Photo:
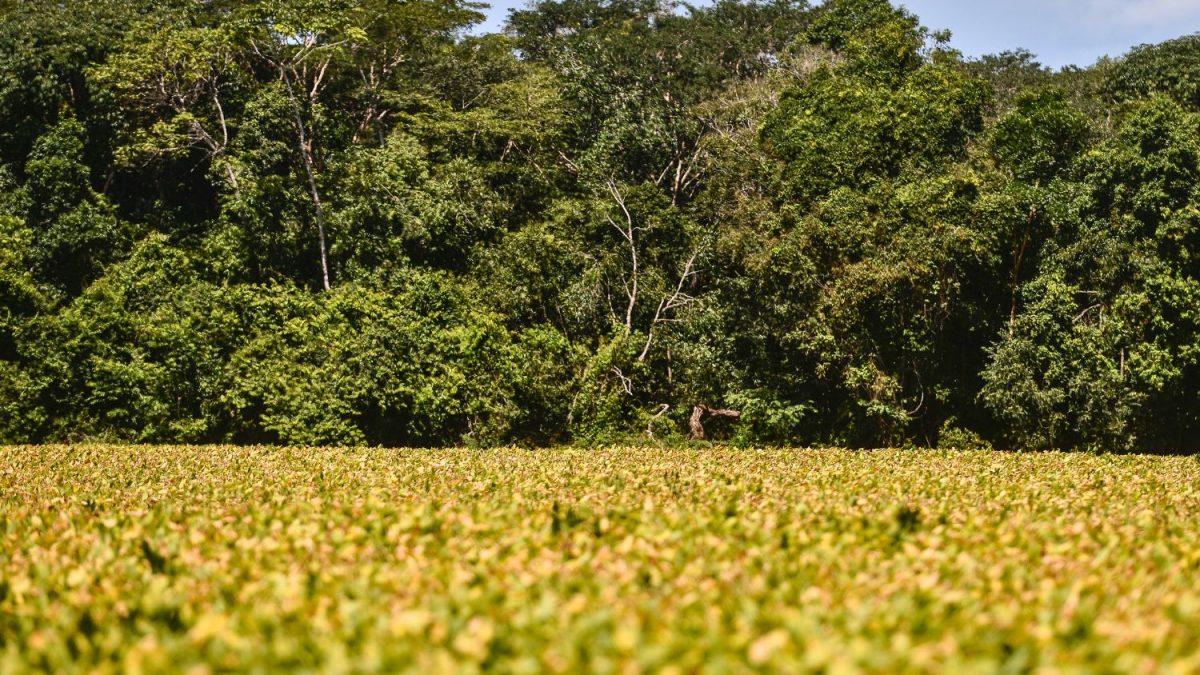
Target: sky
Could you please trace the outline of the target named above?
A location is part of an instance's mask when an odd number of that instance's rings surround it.
[[[1200,31],[1200,0],[899,0],[896,4],[903,5],[921,18],[923,24],[932,29],[949,29],[953,34],[952,45],[970,57],[1024,47],[1036,55],[1042,64],[1056,68],[1068,65],[1089,66],[1102,56],[1119,56],[1138,44],[1153,43]],[[481,29],[494,31],[502,24],[509,8],[526,6],[526,0],[492,0],[489,20]]]

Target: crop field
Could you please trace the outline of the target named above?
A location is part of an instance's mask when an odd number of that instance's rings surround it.
[[[1195,672],[1200,670],[1200,462],[1193,458],[922,451],[548,450],[440,451],[85,446],[0,448],[0,672],[214,672],[218,671],[607,672],[957,672],[1030,671]]]

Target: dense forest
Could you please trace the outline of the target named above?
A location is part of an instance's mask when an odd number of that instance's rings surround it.
[[[476,34],[482,5],[456,0],[0,0],[0,441],[206,442],[417,446],[678,441],[696,432],[733,444],[1046,448],[1171,452],[1200,451],[1200,34],[1144,47],[1086,68],[1047,69],[1025,50],[969,60],[911,14],[882,0],[722,0],[699,8],[663,0],[544,0],[510,13],[502,34]]]

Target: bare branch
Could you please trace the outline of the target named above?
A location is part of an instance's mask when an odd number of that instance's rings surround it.
[[[620,368],[613,366],[611,370],[617,377],[619,380],[623,389],[628,396],[633,394],[632,380],[624,375]]]
[[[1079,313],[1074,319],[1074,323],[1078,323],[1084,319],[1088,314],[1095,310],[1102,309],[1102,303],[1096,303],[1086,308]]]
[[[638,298],[639,286],[639,264],[636,239],[636,230],[633,218],[626,204],[625,200],[614,180],[610,178],[606,185],[610,194],[619,206],[625,218],[626,226],[623,228],[610,218],[607,218],[609,223],[619,231],[629,245],[631,266],[631,272],[627,287],[628,302],[625,321],[625,335],[632,334],[634,312]]]
[[[683,288],[688,279],[694,275],[694,263],[700,252],[700,249],[696,249],[687,262],[674,292],[669,296],[665,296],[660,302],[650,326],[644,347],[638,358],[638,362],[644,362],[648,355],[653,341],[655,328],[660,322],[669,321],[665,313],[690,304],[696,300],[683,292]]]
[[[559,158],[566,164],[568,169],[573,173],[578,174],[580,170],[577,164],[568,157],[560,150],[558,153]]]
[[[313,84],[309,93],[309,97],[310,101],[315,103],[319,94],[321,86],[325,77],[329,66],[332,59],[328,56],[319,66],[314,77]]]
[[[652,440],[654,440],[653,425],[654,421],[660,418],[671,409],[669,404],[662,404],[658,412],[649,419],[646,428],[646,435]]]

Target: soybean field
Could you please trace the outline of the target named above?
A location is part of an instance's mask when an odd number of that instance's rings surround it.
[[[242,447],[128,447],[95,445],[0,448],[0,672],[116,672],[729,672],[1197,672],[1200,662],[1200,466],[1196,458],[999,452],[676,449],[448,450],[351,450]]]

